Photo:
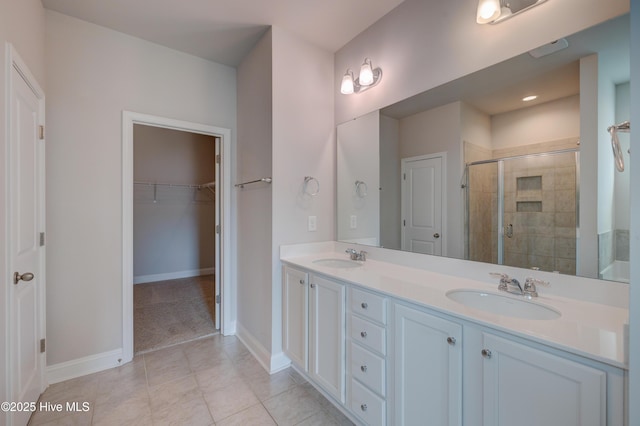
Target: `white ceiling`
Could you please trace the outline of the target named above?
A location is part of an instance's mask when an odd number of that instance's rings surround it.
[[[270,26],[280,27],[332,52],[336,51],[369,26],[400,4],[404,0],[324,0],[320,1],[300,0],[41,0],[45,8],[87,21],[162,45],[216,62],[232,66],[237,66]]]

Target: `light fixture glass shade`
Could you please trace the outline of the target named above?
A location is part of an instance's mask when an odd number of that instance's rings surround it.
[[[350,94],[354,93],[354,83],[352,71],[348,70],[347,71],[343,77],[341,85],[341,93],[344,94]]]
[[[371,59],[366,58],[363,63],[360,70],[359,79],[359,84],[362,86],[368,86],[374,83],[374,77],[371,63]]]
[[[477,12],[477,23],[481,24],[485,24],[493,21],[500,16],[501,10],[500,0],[479,0]]]

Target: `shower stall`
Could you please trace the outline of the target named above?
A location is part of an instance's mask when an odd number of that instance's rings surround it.
[[[578,234],[579,176],[579,153],[577,149],[566,150],[493,159],[468,163],[465,170],[466,206],[466,235],[465,254],[467,259],[503,265],[552,271],[568,274],[576,274],[576,239]]]

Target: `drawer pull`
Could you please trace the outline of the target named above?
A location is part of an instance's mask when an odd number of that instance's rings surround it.
[[[305,281],[304,279],[300,279],[299,282],[301,285],[304,285]]]
[[[367,367],[366,365],[362,365],[360,368],[363,373],[366,373],[367,371]]]
[[[311,289],[312,288],[315,288],[316,285],[314,284],[310,284]]]
[[[491,358],[492,354],[490,350],[487,349],[483,349],[481,352],[482,356],[488,359]]]
[[[367,336],[367,332],[365,331],[361,331],[360,335],[361,335],[362,338],[366,338]]]
[[[361,305],[362,309],[366,309],[365,310],[368,308],[368,304],[366,302],[362,302]]]
[[[457,340],[453,337],[447,337],[447,343],[451,345],[455,345],[456,341]]]
[[[368,408],[366,404],[361,404],[361,406],[360,407],[363,412],[367,411],[367,407]]]

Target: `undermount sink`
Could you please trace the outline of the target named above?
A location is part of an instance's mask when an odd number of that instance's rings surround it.
[[[532,320],[552,320],[560,317],[561,313],[554,309],[545,305],[515,298],[510,296],[484,292],[477,290],[453,290],[446,293],[447,297],[452,300],[468,307],[500,315]]]
[[[333,258],[324,258],[322,259],[318,259],[313,261],[313,263],[323,266],[335,268],[346,268],[344,269],[353,268],[361,267],[361,263],[353,261],[347,259]]]

